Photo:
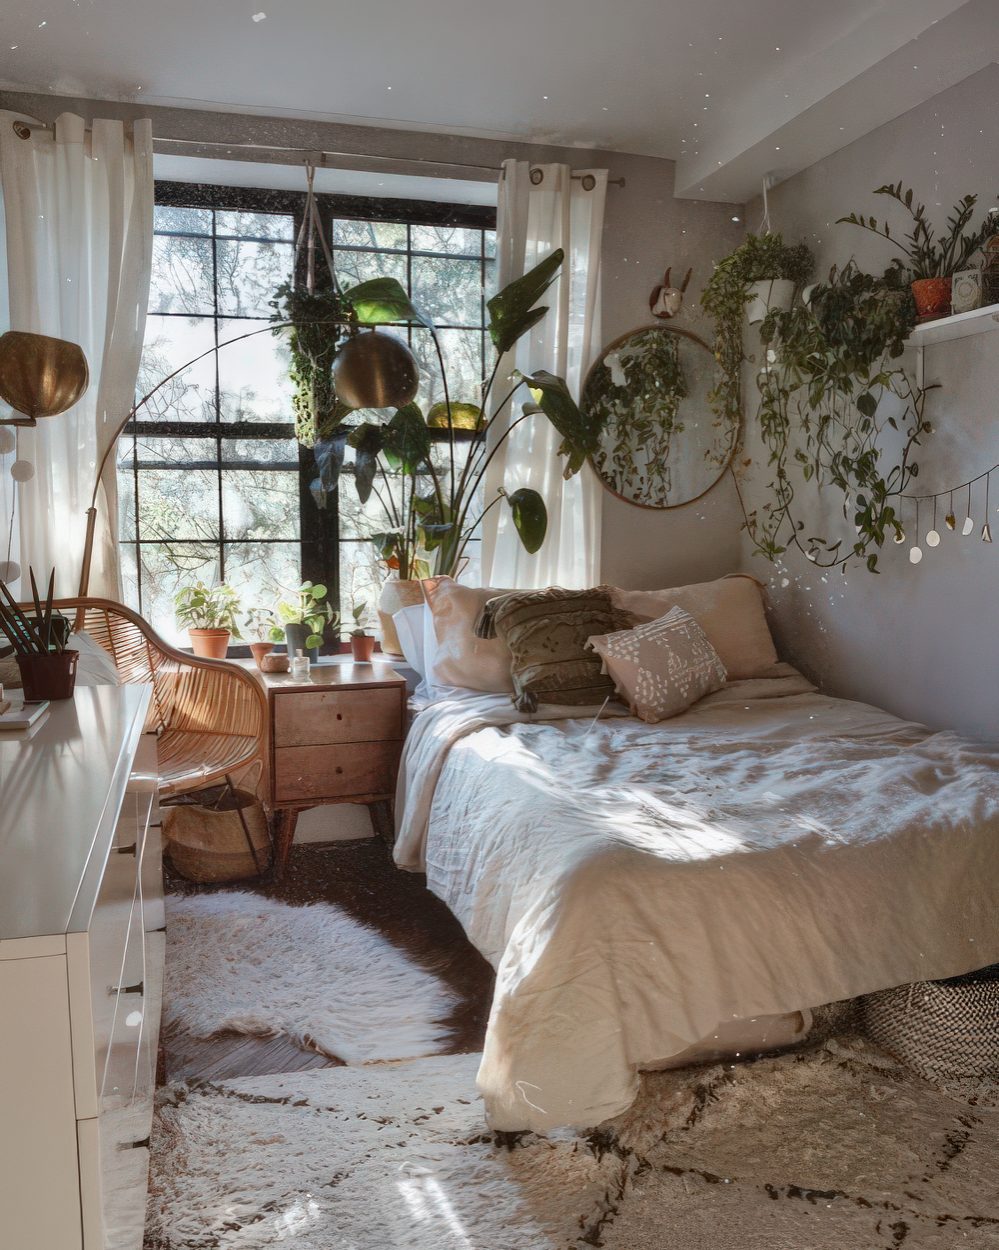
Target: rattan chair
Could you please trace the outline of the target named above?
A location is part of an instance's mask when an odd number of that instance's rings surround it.
[[[253,768],[258,782],[266,764],[267,703],[264,689],[251,673],[229,662],[191,656],[162,641],[143,618],[122,604],[96,598],[59,599],[54,606],[66,613],[76,611],[76,629],[81,628],[111,656],[123,684],[148,683],[154,688],[147,728],[157,733],[159,792],[164,799],[222,782],[232,785],[235,776]]]

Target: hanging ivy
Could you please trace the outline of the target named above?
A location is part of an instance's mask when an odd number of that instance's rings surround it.
[[[270,305],[274,310],[273,320],[290,325],[288,339],[291,357],[289,374],[293,387],[293,407],[297,440],[308,448],[313,448],[316,442],[331,438],[351,410],[337,399],[333,381],[333,363],[347,329],[341,323],[350,310],[340,293],[331,286],[311,292],[286,282],[278,288]]]
[[[819,567],[844,566],[850,559],[862,559],[870,571],[877,572],[878,551],[888,539],[903,540],[898,500],[919,470],[912,453],[930,428],[923,416],[925,390],[919,390],[898,361],[917,317],[910,292],[898,285],[891,271],[878,279],[850,265],[831,271],[827,282],[814,289],[809,304],[770,312],[760,328],[765,361],[759,373],[759,428],[773,474],[768,486],[769,500],[757,510],[744,511],[746,527],[759,553],[774,561],[793,544]],[[802,482],[841,492],[842,514],[854,526],[855,538],[831,540],[820,534],[810,534],[796,512],[797,488]]]

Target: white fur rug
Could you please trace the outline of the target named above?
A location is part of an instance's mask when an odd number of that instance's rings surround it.
[[[162,1090],[154,1135],[147,1250],[250,1250],[284,1244],[297,1250],[698,1250],[979,1250],[999,1247],[999,1102],[992,1090],[945,1094],[859,1044],[832,1041],[814,1050],[743,1064],[647,1075],[634,1108],[595,1132],[544,1139],[526,1134],[501,1142],[485,1131],[473,1084],[479,1056],[450,1056],[368,1068],[325,1070]]]
[[[445,1022],[457,1000],[448,988],[380,935],[325,902],[297,908],[247,892],[167,897],[167,940],[164,1021],[167,1028],[178,1026],[204,1038],[224,1030],[266,1036],[284,1034],[324,1054],[354,1064],[435,1054],[448,1034]]]

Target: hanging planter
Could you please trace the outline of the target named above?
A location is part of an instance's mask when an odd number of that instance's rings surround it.
[[[795,281],[788,279],[766,279],[749,283],[747,287],[749,298],[747,304],[747,317],[750,324],[757,324],[763,321],[767,314],[774,309],[784,312],[789,311],[792,305],[795,291]]]

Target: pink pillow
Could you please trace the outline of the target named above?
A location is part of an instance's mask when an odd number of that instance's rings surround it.
[[[730,681],[768,676],[778,657],[766,619],[760,584],[751,576],[736,574],[712,581],[669,589],[649,591],[629,591],[614,587],[611,596],[616,606],[630,612],[641,622],[657,619],[677,605],[694,618],[721,659]]]
[[[589,638],[587,645],[598,653],[620,696],[628,703],[632,713],[647,723],[655,723],[679,714],[707,695],[722,688],[726,679],[726,671],[717,653],[694,618],[677,606],[660,618],[631,628]]]
[[[438,649],[426,676],[429,684],[492,693],[512,693],[514,688],[511,673],[511,654],[502,638],[481,639],[475,636],[474,623],[487,600],[510,592],[502,589],[465,587],[445,576],[423,580],[422,585],[431,615]]]

